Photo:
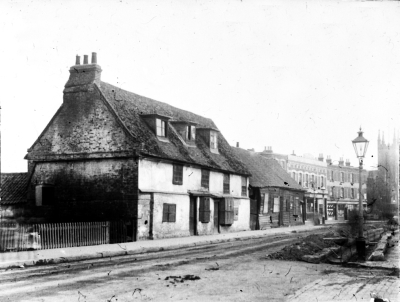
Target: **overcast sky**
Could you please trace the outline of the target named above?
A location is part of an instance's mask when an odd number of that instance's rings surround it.
[[[365,162],[368,169],[376,165],[378,129],[385,131],[386,141],[392,141],[394,128],[399,129],[400,111],[400,2],[330,1],[148,1],[0,1],[1,46],[0,50],[2,66],[0,78],[2,88],[1,107],[1,164],[2,172],[25,172],[28,166],[23,157],[62,103],[63,88],[69,76],[69,67],[75,63],[75,56],[98,52],[98,63],[102,68],[102,80],[125,89],[213,119],[230,144],[262,151],[265,146],[271,146],[275,152],[301,155],[305,153],[331,155],[332,159],[349,158],[353,165],[358,165],[351,142],[361,125],[370,144]]]

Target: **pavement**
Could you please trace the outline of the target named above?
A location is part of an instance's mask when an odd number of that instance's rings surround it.
[[[333,301],[371,301],[371,295],[374,293],[381,297],[393,302],[399,301],[399,278],[395,276],[361,276],[351,276],[341,273],[335,273],[330,275],[330,277],[325,279],[319,279],[305,286],[292,295],[288,297],[287,301],[303,302],[316,301],[322,302]]]
[[[386,252],[385,255],[385,260],[383,261],[375,261],[355,262],[351,262],[347,264],[358,267],[370,268],[385,269],[394,269],[399,270],[400,253],[399,240],[399,230],[396,230],[395,234],[392,238],[391,242],[395,245],[394,246],[388,247]]]
[[[16,252],[0,253],[0,269],[5,269],[14,267],[31,266],[43,264],[52,264],[85,260],[120,256],[171,250],[209,244],[257,238],[282,234],[288,234],[295,231],[300,233],[329,227],[325,225],[312,226],[304,225],[296,226],[266,229],[268,230],[248,231],[202,236],[196,236],[173,238],[141,241],[125,243],[75,247],[54,249],[26,251]]]
[[[394,246],[389,247],[385,255],[385,261],[368,261],[361,263],[352,263],[362,270],[357,270],[357,275],[351,275],[341,272],[332,274],[329,278],[316,280],[300,289],[294,294],[288,297],[288,301],[304,302],[313,301],[355,301],[361,300],[366,301],[370,301],[372,292],[376,294],[380,297],[390,300],[391,302],[400,301],[400,280],[398,276],[400,251],[399,240],[399,232],[398,229],[393,237]],[[392,273],[381,273],[384,271]]]

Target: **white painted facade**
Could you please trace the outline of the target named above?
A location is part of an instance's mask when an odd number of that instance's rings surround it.
[[[188,193],[189,190],[201,190],[201,168],[186,166],[183,167],[183,185],[176,185],[172,183],[173,175],[173,165],[170,163],[145,159],[141,159],[139,162],[139,190],[143,192],[156,192],[179,193]],[[209,193],[223,195],[223,173],[221,172],[210,171]],[[241,176],[239,175],[230,174],[230,197],[241,197]],[[248,187],[248,179],[246,176],[246,187]]]
[[[210,198],[210,222],[206,223],[199,222],[199,217],[200,197],[197,197],[196,208],[196,214],[197,221],[196,226],[198,235],[208,235],[214,233],[214,217],[215,213],[214,204],[214,200],[226,197],[234,198],[234,205],[238,210],[238,214],[232,225],[226,226],[220,226],[220,233],[250,230],[250,201],[248,197],[248,177],[246,177],[246,196],[242,196],[242,178],[240,175],[230,174],[230,194],[223,194],[223,177],[224,173],[210,170],[209,185],[209,191],[201,187],[201,168],[187,165],[183,165],[183,177],[182,185],[173,184],[173,164],[168,162],[155,160],[146,158],[139,159],[138,170],[138,178],[140,195],[139,198],[139,218],[144,214],[140,212],[142,208],[149,208],[146,203],[150,203],[150,198],[145,198],[140,196],[153,196],[154,207],[153,205],[152,237],[155,239],[160,238],[190,236],[189,225],[190,197],[190,192],[196,191],[207,192],[214,196]],[[163,203],[172,204],[176,204],[176,222],[163,222]],[[138,225],[139,235],[148,233],[149,224],[139,219]]]

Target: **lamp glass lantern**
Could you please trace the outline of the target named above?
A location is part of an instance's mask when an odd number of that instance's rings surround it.
[[[355,138],[352,142],[355,152],[358,158],[364,158],[365,155],[368,147],[369,141],[363,137],[363,132],[360,127],[360,131],[358,133],[358,137]]]

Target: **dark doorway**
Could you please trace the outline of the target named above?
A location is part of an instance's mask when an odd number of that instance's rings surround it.
[[[257,200],[250,199],[250,228],[251,230],[255,230],[259,229],[258,226],[258,211]]]
[[[111,221],[110,224],[110,230],[109,228],[110,236],[110,243],[119,243],[132,242],[137,241],[135,222],[135,220],[122,220],[118,221]]]
[[[126,230],[127,242],[132,242],[136,241],[136,237],[135,226],[132,220],[125,222]]]
[[[197,235],[197,197],[193,196],[190,196],[190,201],[189,226],[190,235]]]
[[[219,202],[218,200],[214,200],[214,234],[220,233],[219,216]]]

